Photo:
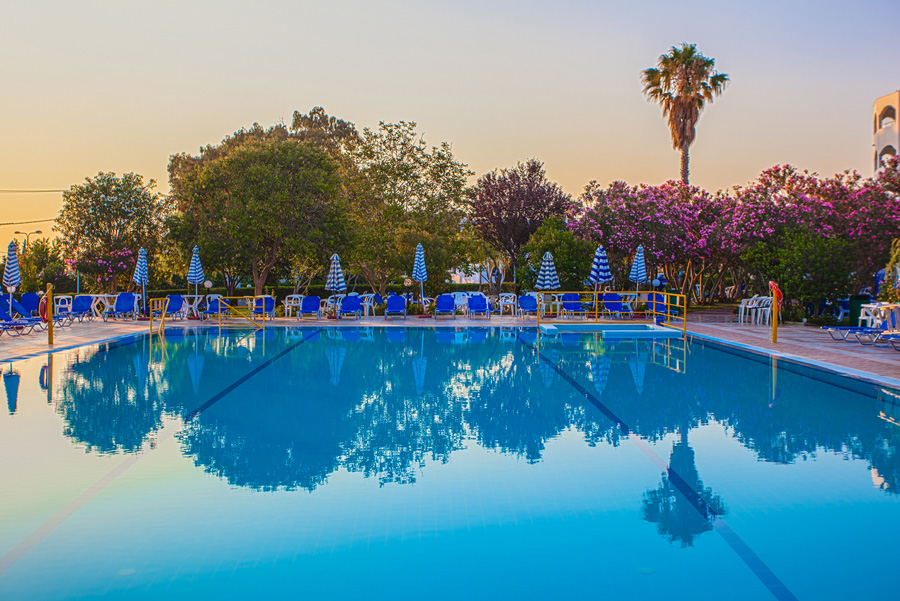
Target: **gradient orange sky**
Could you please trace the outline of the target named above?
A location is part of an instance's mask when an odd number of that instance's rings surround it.
[[[399,120],[416,121],[428,144],[450,141],[457,157],[478,174],[534,157],[543,161],[550,177],[576,196],[589,180],[659,183],[679,177],[679,161],[658,107],[643,98],[639,73],[673,45],[692,42],[733,80],[722,96],[702,114],[691,156],[692,183],[714,190],[752,181],[762,169],[784,162],[825,175],[852,168],[871,176],[873,100],[900,87],[900,67],[892,44],[900,13],[897,0],[838,1],[647,1],[637,3],[570,1],[340,1],[317,2],[149,1],[96,0],[83,2],[6,3],[0,10],[0,189],[65,189],[100,171],[136,172],[157,180],[161,191],[167,191],[166,165],[170,154],[198,149],[256,121],[267,127],[317,106],[362,128]],[[62,204],[60,193],[0,195],[2,222],[54,218]],[[0,226],[0,241],[8,241],[21,226]],[[49,231],[51,222],[25,229]]]

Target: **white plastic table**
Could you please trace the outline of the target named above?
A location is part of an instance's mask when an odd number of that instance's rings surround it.
[[[182,295],[184,302],[185,317],[192,315],[199,317],[199,304],[205,296],[197,294],[193,295],[187,294],[189,295]]]
[[[95,294],[90,296],[93,298],[91,308],[95,316],[100,317],[105,311],[114,307],[115,302],[117,295],[111,294]]]

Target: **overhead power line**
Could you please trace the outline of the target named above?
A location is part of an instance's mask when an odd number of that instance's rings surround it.
[[[8,222],[0,223],[0,226],[18,225],[49,222],[55,221],[55,217],[50,219],[34,220],[26,221],[12,222]]]
[[[50,193],[63,192],[67,190],[62,189],[0,189],[0,193],[7,194],[37,193]]]

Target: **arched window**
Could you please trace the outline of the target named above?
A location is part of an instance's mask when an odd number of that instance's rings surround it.
[[[884,108],[879,116],[879,129],[889,128],[893,126],[896,120],[897,116],[896,109],[892,106],[888,106]]]
[[[890,157],[896,156],[897,152],[893,146],[889,145],[882,149],[879,155],[878,162],[880,167],[884,162],[884,161]]]

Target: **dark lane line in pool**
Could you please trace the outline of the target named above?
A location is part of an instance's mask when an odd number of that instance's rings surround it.
[[[186,415],[184,419],[186,423],[195,419],[198,415],[206,410],[233,391],[242,384],[264,369],[268,367],[274,362],[315,336],[319,336],[319,332],[315,331],[296,342],[258,366],[215,395],[196,409]]]
[[[667,474],[669,480],[694,508],[707,520],[715,513],[675,470],[644,440],[633,433],[628,425],[598,398],[580,384],[545,354],[541,354],[533,345],[519,338],[519,342],[537,353],[539,359],[548,364],[556,373],[617,426],[624,435],[637,446],[650,461]],[[725,521],[720,514],[712,523],[715,530],[768,590],[780,601],[799,601],[796,597],[765,563]]]
[[[4,573],[68,518],[135,464],[145,453],[131,455],[100,478],[83,492],[47,520],[17,545],[5,554],[0,557],[0,576]],[[305,342],[320,334],[316,331],[288,347],[239,379],[185,417],[185,423],[193,419],[254,375]]]

